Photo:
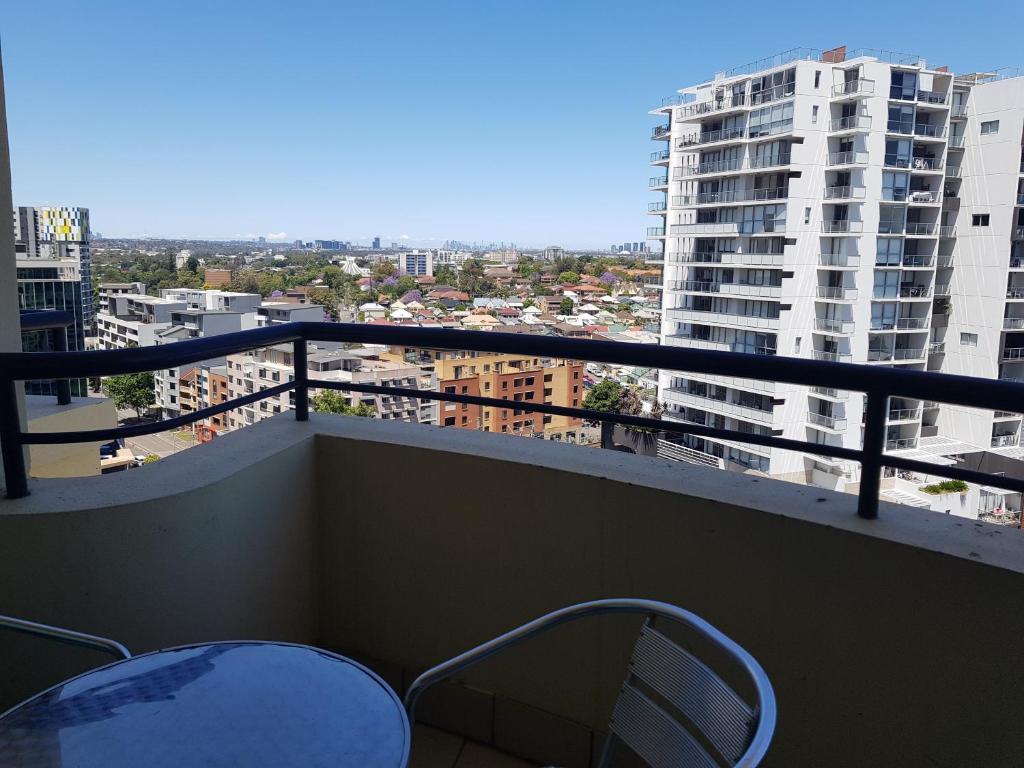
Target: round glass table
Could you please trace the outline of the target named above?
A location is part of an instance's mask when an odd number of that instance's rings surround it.
[[[185,768],[199,766],[305,766],[402,768],[407,763],[410,745],[410,725],[398,696],[376,674],[350,659],[308,646],[245,641],[186,646],[142,655],[85,673],[42,692],[0,716],[0,764],[6,768],[38,767],[115,768]]]

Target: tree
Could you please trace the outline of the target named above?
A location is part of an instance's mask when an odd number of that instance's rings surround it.
[[[587,392],[583,402],[583,408],[603,412],[617,413],[622,394],[623,386],[610,379],[605,379]]]
[[[199,267],[200,266],[199,261],[195,256],[190,256],[186,262],[186,269],[194,275],[198,273]]]
[[[320,390],[312,398],[314,412],[369,417],[374,416],[375,412],[373,407],[362,402],[353,407],[345,396],[333,390]]]
[[[458,276],[456,270],[452,267],[448,265],[441,265],[435,269],[434,276],[437,284],[440,285],[456,286],[458,282]]]
[[[310,290],[308,295],[310,303],[321,305],[326,313],[336,322],[339,316],[338,309],[339,300],[334,291],[328,288],[318,287]]]
[[[566,297],[561,300],[559,307],[559,313],[563,315],[568,315],[572,314],[575,307],[573,300],[567,297]]]
[[[150,453],[146,455],[143,460],[143,464],[151,464],[156,462],[160,459],[159,455]]]
[[[559,274],[558,282],[564,284],[572,284],[574,285],[578,283],[580,279],[579,273],[572,271],[564,271]]]
[[[112,400],[117,409],[133,408],[140,419],[145,410],[155,402],[153,374],[149,372],[111,376],[104,380],[102,387],[103,392]]]

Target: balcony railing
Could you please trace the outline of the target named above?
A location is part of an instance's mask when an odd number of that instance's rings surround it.
[[[913,408],[911,409],[891,409],[888,414],[887,418],[889,422],[898,421],[904,421],[915,420],[921,417],[922,410],[919,408]]]
[[[816,294],[817,298],[821,299],[841,301],[851,301],[856,299],[858,294],[857,289],[831,286],[817,286]]]
[[[934,223],[908,222],[906,224],[905,232],[907,235],[928,236],[934,236],[937,232],[937,225]]]
[[[828,234],[853,233],[859,233],[863,231],[863,222],[846,220],[827,220],[822,222],[822,232]]]
[[[866,188],[864,187],[845,185],[834,185],[825,187],[824,198],[828,200],[863,199],[866,197]]]
[[[847,421],[845,417],[840,417],[809,411],[807,414],[807,420],[810,424],[827,428],[833,430],[840,430],[845,429]]]
[[[912,285],[908,286],[900,286],[899,291],[899,296],[902,298],[929,298],[932,294],[932,288],[928,286],[918,285]]]
[[[927,104],[943,105],[947,103],[949,96],[947,92],[943,92],[919,90],[917,93],[917,101]]]
[[[696,102],[678,107],[677,114],[680,119],[715,113],[725,110],[742,108],[748,105],[748,101],[745,93],[738,93],[718,99]]]
[[[667,149],[653,152],[652,152],[650,156],[650,162],[660,162],[665,161],[670,159],[670,150]]]
[[[922,123],[916,123],[913,127],[913,132],[915,136],[930,138],[943,138],[946,133],[946,128],[942,125],[934,125]]]
[[[960,134],[961,135],[950,135],[947,140],[949,148],[962,148],[964,145],[964,135]]]
[[[665,236],[665,227],[647,227],[647,237],[661,237]]]
[[[1015,299],[1020,299],[1024,298],[1024,287],[1009,287],[1006,292],[1006,298]]]
[[[868,163],[868,153],[855,151],[842,151],[840,152],[833,152],[828,155],[828,166],[865,165]]]
[[[847,321],[830,318],[815,318],[815,330],[832,334],[848,335],[854,332],[855,326],[854,321]]]
[[[872,118],[867,115],[851,115],[849,116],[832,119],[830,123],[830,128],[831,132],[841,132],[861,130],[867,130],[871,128],[872,122]]]
[[[691,263],[714,264],[718,263],[740,265],[763,266],[774,266],[781,267],[785,260],[785,255],[781,253],[771,253],[767,254],[729,251],[725,252],[705,252],[701,251],[691,252],[675,252],[672,261],[683,263]]]
[[[1001,447],[1014,446],[1018,445],[1019,439],[1019,434],[1013,434],[991,436],[991,447]]]
[[[1019,269],[1024,268],[1024,257],[1014,256],[1009,259],[1009,265],[1010,269]]]
[[[940,238],[952,238],[956,236],[956,227],[953,225],[943,225],[939,227],[939,231],[938,233]]]
[[[948,165],[945,170],[945,176],[948,178],[961,178],[961,165]]]
[[[651,137],[653,139],[666,139],[670,138],[671,128],[670,124],[664,124],[653,127]]]
[[[786,382],[802,386],[829,387],[842,380],[844,388],[867,393],[863,448],[813,444],[773,435],[662,421],[648,418],[524,401],[515,404],[524,411],[672,431],[772,448],[814,453],[862,463],[858,510],[863,517],[876,518],[881,469],[886,466],[1024,492],[1024,479],[993,475],[956,466],[944,466],[884,455],[889,396],[929,400],[976,408],[1017,411],[1024,396],[1024,386],[1006,382],[917,371],[898,371],[777,356],[775,347],[732,347],[741,354],[675,347],[527,335],[410,327],[390,327],[365,324],[300,322],[183,341],[170,345],[85,353],[75,352],[0,353],[0,436],[8,497],[22,497],[29,492],[24,446],[106,441],[156,433],[198,422],[254,402],[294,391],[296,421],[308,421],[309,389],[331,389],[508,409],[508,400],[412,388],[309,379],[307,363],[307,342],[355,343],[530,355]],[[17,381],[99,377],[166,369],[279,344],[293,344],[294,380],[165,421],[84,431],[26,432],[21,428]]]
[[[1010,330],[1024,329],[1024,317],[1003,317],[1003,329]]]
[[[1019,206],[1024,206],[1024,193],[1018,193],[1016,197],[1016,205]]]
[[[744,128],[728,128],[696,133],[681,137],[676,141],[677,148],[683,148],[724,141],[742,139],[746,136],[746,132]]]
[[[856,254],[852,255],[828,253],[821,253],[819,256],[819,264],[825,267],[848,268],[857,268],[860,264],[860,256]]]
[[[947,297],[951,295],[951,284],[939,284],[937,283],[934,288],[933,296],[938,297]]]
[[[667,210],[667,204],[663,201],[658,201],[649,203],[648,208],[648,212],[652,213],[663,212]]]
[[[835,97],[863,95],[872,95],[875,90],[875,81],[868,79],[855,79],[832,86],[831,95]]]
[[[966,104],[954,104],[951,108],[951,117],[956,118],[965,118],[968,114],[968,109]]]
[[[1004,360],[1019,360],[1024,359],[1024,347],[1004,347],[1001,358]]]
[[[668,185],[669,180],[667,176],[662,177],[653,177],[649,178],[649,187],[653,189],[654,188],[662,187]]]
[[[904,438],[890,439],[886,440],[886,450],[898,450],[913,449],[917,447],[918,441],[916,437],[912,437],[908,438]]]
[[[817,361],[831,362],[835,363],[842,362],[848,362],[853,358],[849,353],[845,353],[815,349],[812,353],[813,359]]]
[[[1019,240],[1024,239],[1024,226],[1019,226],[1014,228],[1013,234],[1013,238]]]

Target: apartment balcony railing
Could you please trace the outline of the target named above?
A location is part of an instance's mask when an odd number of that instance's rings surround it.
[[[913,133],[915,136],[929,138],[943,138],[946,134],[946,127],[943,125],[935,125],[920,123],[913,124]]]
[[[1010,269],[1020,269],[1024,268],[1024,257],[1015,257],[1010,257],[1009,264]]]
[[[911,285],[907,286],[900,286],[899,291],[899,297],[904,298],[930,298],[932,295],[932,289],[930,286],[916,285]]]
[[[867,115],[851,115],[849,116],[832,119],[830,123],[830,128],[831,132],[845,132],[865,130],[870,130],[872,123],[872,118]]]
[[[812,411],[808,411],[807,416],[807,421],[812,425],[838,431],[846,429],[847,421],[845,417],[840,417],[819,413]]]
[[[829,166],[852,166],[867,165],[869,158],[868,152],[848,151],[842,151],[829,153],[827,160]]]
[[[825,187],[824,196],[825,200],[859,200],[866,198],[866,188],[857,186],[845,185],[833,185]]]
[[[841,401],[846,401],[849,395],[848,391],[829,387],[814,386],[809,388],[810,393],[816,396]]]
[[[950,284],[936,284],[934,288],[934,293],[932,294],[936,297],[947,297],[951,295],[951,288]]]
[[[943,169],[943,162],[941,158],[920,157],[914,156],[909,165],[910,171],[937,171]]]
[[[913,449],[917,448],[918,440],[915,436],[908,438],[887,439],[885,445],[887,451]]]
[[[930,342],[928,348],[928,354],[945,354],[945,342]]]
[[[912,120],[888,120],[886,126],[887,133],[893,133],[907,135],[912,135],[913,133],[914,124]]]
[[[665,237],[665,227],[647,227],[647,237]]]
[[[863,222],[846,220],[827,220],[822,222],[821,229],[822,233],[831,234],[846,234],[861,233],[863,230]]]
[[[658,151],[652,152],[650,156],[650,162],[654,163],[666,161],[670,159],[670,150],[666,149]]]
[[[656,201],[648,204],[648,213],[654,213],[663,212],[667,210],[667,204],[663,201]]]
[[[681,137],[676,141],[677,148],[682,148],[745,138],[746,132],[745,128],[728,128],[691,134],[687,136]]]
[[[905,268],[928,268],[932,266],[933,258],[930,254],[911,254],[904,255],[901,264]],[[875,261],[877,267],[893,266],[889,264]]]
[[[682,207],[704,205],[725,204],[784,199],[788,196],[788,187],[774,187],[740,190],[729,190],[713,192],[704,192],[693,195],[687,195],[673,196],[672,200],[673,206]]]
[[[853,321],[839,320],[831,318],[815,318],[815,330],[818,331],[831,334],[848,335],[853,333],[855,329],[855,324]]]
[[[870,327],[870,331],[884,331],[905,330],[909,331],[928,330],[930,327],[928,317],[904,317],[891,320],[872,319]],[[894,295],[885,294],[886,298],[894,297]]]
[[[1012,361],[1024,359],[1024,347],[1004,347],[1001,357],[1004,360]]]
[[[1024,317],[1003,317],[1003,329],[1008,330],[1013,330],[1024,329]]]
[[[696,102],[680,106],[676,111],[678,119],[690,118],[735,109],[741,109],[749,105],[746,93],[738,93],[718,99]]]
[[[991,436],[991,447],[1005,447],[1018,445],[1019,441],[1019,435],[1015,433],[1011,434]]]
[[[857,253],[852,255],[829,253],[821,253],[819,256],[819,264],[824,267],[843,268],[858,268],[860,265],[860,257]]]
[[[706,161],[693,166],[684,166],[680,168],[681,172],[683,176],[711,174],[735,171],[741,170],[743,166],[743,160],[740,158],[730,158],[730,159],[711,161]]]
[[[940,196],[937,191],[929,190],[911,190],[906,196],[906,202],[910,204],[927,204],[939,202]]]
[[[961,178],[961,165],[948,165],[945,170],[945,176],[948,178]]]
[[[309,389],[329,389],[507,408],[508,400],[418,389],[308,379],[306,342],[315,341],[393,345],[486,352],[503,352],[682,371],[693,370],[722,375],[787,382],[804,386],[829,386],[842,379],[845,388],[867,392],[866,425],[863,449],[815,445],[814,453],[862,462],[859,509],[866,518],[876,516],[879,476],[883,465],[990,485],[992,475],[956,467],[939,467],[912,461],[894,461],[882,454],[884,423],[889,395],[934,400],[968,407],[1019,410],[1024,388],[995,381],[917,372],[870,371],[854,365],[834,367],[798,358],[777,357],[775,347],[731,347],[746,354],[736,356],[702,350],[516,334],[339,323],[291,323],[159,346],[102,352],[0,353],[0,434],[8,497],[21,497],[29,492],[23,446],[103,441],[163,432],[294,390],[296,420],[307,421]],[[161,422],[86,431],[24,432],[19,425],[16,381],[95,377],[165,369],[273,345],[292,343],[295,363],[294,380]],[[522,401],[515,405],[525,411],[664,429],[658,420]],[[806,450],[808,444],[768,434],[754,435],[734,430],[672,426],[685,433],[800,451]],[[1001,477],[995,485],[1024,492],[1024,481]],[[771,355],[773,360],[761,362],[758,355]]]
[[[917,361],[925,359],[927,350],[923,347],[921,348],[895,348],[893,358],[897,361]]]
[[[1011,299],[1024,299],[1024,287],[1009,287],[1006,292],[1006,298]]]
[[[670,124],[664,124],[653,127],[652,131],[651,138],[658,140],[666,140],[670,138],[671,128]]]
[[[667,176],[662,177],[651,177],[649,180],[649,187],[652,189],[668,186],[669,180]]]
[[[934,223],[911,222],[907,222],[905,226],[905,234],[916,236],[935,236],[937,233],[938,225]]]
[[[1018,193],[1016,197],[1016,206],[1024,206],[1024,193]]]
[[[747,329],[772,330],[780,330],[780,320],[778,316],[764,316],[694,309],[683,307],[671,308],[666,311],[667,315],[670,319],[691,323],[726,326]],[[723,348],[728,352],[731,348],[727,343]]]
[[[950,135],[947,140],[948,146],[951,148],[959,149],[964,147],[964,135],[960,134],[961,135]]]
[[[815,349],[812,353],[813,359],[817,361],[831,362],[836,363],[848,362],[853,358],[849,353],[845,353]]]
[[[782,99],[791,97],[795,95],[795,84],[782,84],[750,93],[750,103],[752,106],[760,104],[770,103]]]
[[[921,408],[912,408],[910,409],[890,409],[887,416],[887,420],[891,422],[916,420],[920,418],[922,413]]]
[[[785,261],[785,255],[781,253],[774,253],[766,254],[728,251],[730,252],[678,252],[673,255],[673,261],[681,263],[724,264],[759,266],[783,266]]]
[[[751,405],[731,402],[718,398],[687,391],[682,389],[669,388],[665,390],[665,400],[672,404],[685,405],[696,408],[730,415],[742,419],[771,424],[773,420],[773,412],[770,406],[767,410]]]
[[[870,79],[856,79],[837,84],[833,86],[831,92],[832,97],[863,96],[873,95],[875,91],[875,81]]]
[[[832,286],[817,286],[816,293],[817,298],[822,299],[840,301],[852,301],[856,299],[858,294],[857,289]]]
[[[968,115],[968,110],[967,105],[963,104],[954,104],[951,108],[951,117],[959,119],[964,118]]]
[[[941,105],[946,104],[949,98],[949,94],[945,92],[918,90],[917,95],[917,101],[927,104]]]
[[[791,163],[791,152],[780,152],[766,155],[762,157],[752,157],[749,162],[749,169],[760,169],[784,166]]]
[[[1017,240],[1024,239],[1024,226],[1017,226],[1013,231],[1013,238]]]
[[[957,231],[955,225],[941,225],[938,230],[938,234],[940,238],[951,238],[956,237]]]

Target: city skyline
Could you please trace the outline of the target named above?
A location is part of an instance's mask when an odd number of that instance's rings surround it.
[[[739,65],[793,46],[873,45],[914,52],[959,71],[1018,63],[1012,25],[994,27],[984,19],[958,17],[958,35],[915,35],[913,28],[874,29],[883,6],[871,3],[838,34],[802,8],[729,31],[730,50],[723,52],[716,36],[690,36],[684,49],[650,45],[651,16],[610,4],[565,3],[524,14],[496,6],[450,2],[353,11],[314,5],[307,16],[266,5],[244,15],[198,6],[139,13],[124,3],[84,9],[57,2],[53,12],[63,21],[43,37],[19,33],[34,24],[29,8],[10,5],[2,14],[15,198],[20,205],[83,205],[92,209],[94,228],[111,236],[227,239],[254,235],[273,241],[395,232],[422,246],[447,239],[513,241],[527,247],[606,248],[608,242],[640,239],[645,224],[648,111],[682,84],[708,78],[721,66]],[[714,29],[715,8],[665,10],[657,26]],[[40,119],[67,104],[74,119]],[[68,71],[80,78],[69,88]]]

